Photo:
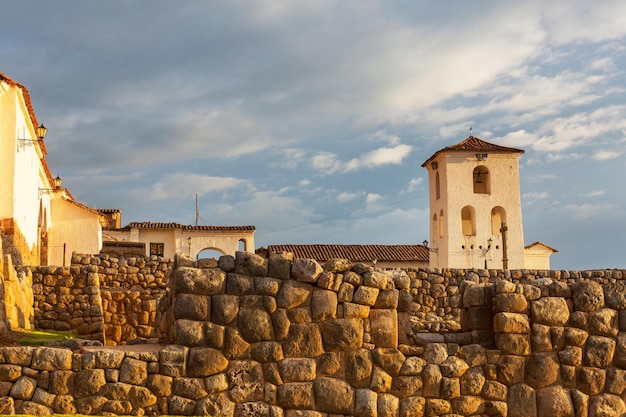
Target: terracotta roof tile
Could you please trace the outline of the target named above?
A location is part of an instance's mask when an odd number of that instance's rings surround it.
[[[173,222],[132,222],[121,229],[126,230],[133,228],[146,229],[174,229],[179,228],[188,231],[254,231],[256,226],[206,226],[202,225],[198,226],[190,225],[185,225]]]
[[[425,262],[429,262],[429,250],[425,247],[421,245],[388,245],[366,244],[359,245],[323,244],[289,244],[285,245],[268,245],[267,251],[271,253],[282,252],[292,252],[296,258],[314,259],[318,261],[325,261],[329,259],[347,259],[354,262],[365,261],[404,261]]]
[[[468,138],[456,144],[444,148],[436,152],[420,166],[424,167],[432,160],[436,158],[439,154],[449,152],[481,152],[490,153],[488,152],[497,153],[517,153],[522,154],[526,151],[519,149],[493,144],[472,136],[469,136]]]

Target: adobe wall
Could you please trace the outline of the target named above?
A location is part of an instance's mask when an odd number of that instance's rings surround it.
[[[239,251],[235,257],[223,256],[218,263],[179,258],[157,309],[156,321],[162,344],[127,346],[124,351],[86,348],[82,351],[57,348],[0,348],[0,414],[12,413],[155,414],[289,417],[342,415],[406,417],[415,416],[623,416],[626,381],[626,290],[623,285],[623,271],[472,271],[458,270],[376,271],[364,265],[335,260],[322,267],[315,262],[279,254],[267,259]],[[90,265],[80,267],[105,272],[105,265]],[[119,291],[124,291],[124,280],[109,279],[109,283],[120,282]],[[137,282],[125,290],[139,291]]]

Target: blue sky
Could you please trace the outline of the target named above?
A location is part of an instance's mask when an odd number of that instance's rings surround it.
[[[110,0],[106,2],[25,0],[3,2],[0,30],[0,71],[29,88],[38,119],[49,128],[46,143],[50,168],[79,201],[98,208],[121,208],[124,224],[133,221],[169,221],[194,224],[196,192],[199,197],[201,225],[256,225],[256,245],[305,243],[419,244],[428,237],[428,194],[425,169],[419,166],[438,149],[462,140],[470,134],[494,143],[526,149],[520,166],[525,242],[541,241],[559,250],[551,259],[554,269],[626,268],[626,203],[624,154],[626,150],[626,3],[619,1],[440,2],[436,1],[208,1]]]

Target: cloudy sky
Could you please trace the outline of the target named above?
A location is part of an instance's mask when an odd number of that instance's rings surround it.
[[[479,1],[475,2],[331,0],[300,1],[80,1],[16,0],[3,2],[0,17],[0,71],[29,88],[37,117],[49,128],[46,143],[52,174],[61,176],[76,199],[96,208],[122,208],[124,221],[171,221],[189,224],[195,223],[195,194],[199,197],[200,225],[256,225],[256,245],[297,243],[419,243],[428,238],[428,193],[425,170],[420,165],[437,150],[473,135],[494,143],[526,149],[520,167],[525,243],[541,241],[559,250],[551,259],[554,269],[626,268],[626,169],[623,157],[626,151],[626,1]]]

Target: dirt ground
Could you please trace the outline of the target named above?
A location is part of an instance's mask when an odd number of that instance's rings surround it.
[[[25,334],[22,332],[12,331],[8,331],[5,333],[0,335],[0,347],[9,346],[20,346],[19,341],[25,337]]]

